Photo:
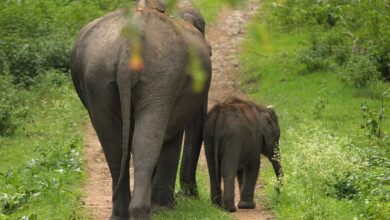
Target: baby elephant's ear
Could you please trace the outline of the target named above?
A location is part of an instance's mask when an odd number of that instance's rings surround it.
[[[181,15],[182,19],[190,23],[195,27],[204,35],[205,33],[205,22],[201,16],[196,13],[187,12],[183,12]]]
[[[161,12],[165,12],[166,10],[166,6],[159,0],[138,0],[137,4],[139,9],[148,8],[155,9]]]

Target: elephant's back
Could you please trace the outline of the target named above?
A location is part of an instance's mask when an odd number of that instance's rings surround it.
[[[82,29],[79,34],[77,42],[89,41],[91,39],[99,38],[103,35],[108,34],[110,33],[115,35],[120,28],[124,25],[125,17],[125,12],[122,10],[116,10],[102,17],[100,17],[92,21],[82,28]]]
[[[124,40],[121,36],[121,31],[125,23],[125,14],[123,10],[118,10],[113,12],[112,12],[105,16],[95,20],[86,25],[81,31],[78,39],[75,45],[74,52],[72,57],[76,64],[80,65],[84,74],[88,74],[88,72],[96,72],[93,70],[106,70],[108,71],[116,69],[113,67],[117,64],[118,52]]]
[[[189,24],[182,22],[177,22],[178,19],[174,19],[162,13],[152,12],[136,12],[130,17],[125,10],[117,10],[108,14],[89,23],[81,30],[72,55],[72,65],[75,64],[81,66],[82,72],[85,75],[90,73],[97,74],[95,70],[105,70],[111,72],[113,66],[119,62],[119,59],[126,59],[130,56],[129,43],[133,38],[122,36],[123,30],[126,26],[128,19],[132,19],[138,22],[139,29],[141,37],[143,56],[146,68],[151,68],[150,71],[146,70],[146,72],[153,72],[157,67],[161,73],[167,68],[165,72],[170,72],[172,67],[183,68],[181,65],[187,63],[189,47],[196,48],[203,57],[208,57],[208,47],[201,33]],[[127,57],[120,56],[124,50]]]

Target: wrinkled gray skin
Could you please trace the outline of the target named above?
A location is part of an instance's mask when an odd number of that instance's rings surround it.
[[[111,172],[113,191],[113,209],[111,219],[150,219],[150,205],[170,207],[174,206],[174,187],[184,130],[186,134],[182,172],[186,174],[181,180],[189,193],[196,195],[195,171],[202,139],[203,123],[207,108],[207,97],[211,76],[211,64],[208,46],[204,38],[204,25],[200,28],[192,25],[204,19],[195,13],[188,22],[169,17],[153,6],[154,2],[142,1],[138,3],[145,10],[138,10],[131,16],[139,21],[144,67],[140,72],[129,70],[128,61],[131,55],[128,44],[133,40],[125,38],[120,34],[128,19],[123,11],[119,10],[111,13],[88,24],[81,32],[72,52],[71,59],[71,73],[75,88],[82,102],[88,111],[91,120],[100,141]],[[207,79],[203,90],[196,94],[192,91],[192,81],[188,72],[189,60],[188,48],[193,47],[199,57]],[[134,164],[134,189],[132,197],[130,195],[129,180],[129,167],[130,151],[133,156]]]
[[[251,209],[255,208],[253,197],[260,166],[260,154],[265,155],[269,159],[273,166],[276,175],[279,181],[282,175],[281,165],[278,159],[279,149],[278,144],[280,133],[277,117],[273,110],[256,104],[249,101],[244,101],[237,98],[231,98],[220,104],[218,104],[210,110],[205,123],[204,136],[206,157],[209,170],[210,178],[211,198],[213,203],[219,206],[230,212],[235,212],[236,208],[234,202],[234,182],[236,175],[239,183],[240,193],[240,200],[238,207],[242,209]],[[223,177],[224,187],[223,196],[221,189],[221,176]]]

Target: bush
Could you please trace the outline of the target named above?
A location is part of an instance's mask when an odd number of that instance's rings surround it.
[[[359,164],[361,165],[359,169],[355,170],[355,172],[348,172],[343,175],[345,176],[339,176],[333,187],[336,190],[333,195],[340,199],[347,199],[357,203],[365,204],[364,212],[360,215],[366,219],[386,219],[390,212],[390,210],[387,204],[390,200],[390,194],[388,190],[389,182],[388,178],[390,175],[390,159],[384,155],[389,154],[378,146],[373,146],[369,145],[365,148],[355,148],[354,150],[360,158]]]
[[[312,72],[320,70],[327,70],[341,66],[345,64],[351,55],[352,40],[350,36],[339,29],[333,29],[323,33],[320,29],[312,34],[310,40],[306,44],[307,46],[302,49],[299,54],[299,61],[306,65],[307,71]]]
[[[36,76],[40,73],[48,69],[55,68],[60,70],[67,71],[69,64],[69,54],[71,43],[63,34],[51,34],[50,36],[33,39],[26,39],[10,38],[5,40],[0,46],[0,48],[6,56],[3,58],[7,63],[16,83],[22,83],[28,85],[33,84]]]
[[[6,74],[0,74],[0,136],[10,134],[16,129],[18,122],[18,118],[24,117],[26,113],[26,108],[21,106],[23,106],[20,94],[18,94],[17,87],[12,83],[13,79],[12,75]]]
[[[108,0],[88,1],[58,1],[36,0],[34,1],[4,1],[0,3],[0,34],[2,37],[0,41],[0,71],[2,66],[8,66],[10,74],[14,76],[15,83],[21,83],[28,86],[33,84],[36,77],[44,71],[51,69],[58,69],[65,72],[68,71],[69,65],[70,48],[77,32],[88,22],[124,4],[120,0],[112,1]]]
[[[314,3],[310,0],[286,0],[286,1],[275,3],[277,2],[272,3],[272,10],[270,10],[271,16],[276,18],[277,23],[284,28],[291,30],[298,28],[316,25],[321,25],[327,27],[333,27],[343,19],[342,15],[344,12],[344,7],[349,4],[344,1],[330,0],[320,1]]]
[[[362,55],[354,55],[348,62],[346,66],[342,71],[344,72],[342,77],[343,81],[352,84],[354,87],[358,88],[362,88],[366,87],[369,83],[374,82],[379,79],[380,75],[380,74],[377,69],[377,66],[374,61],[370,60],[368,56]]]
[[[365,86],[365,81],[376,78],[378,72],[386,79],[390,80],[390,12],[390,5],[388,1],[355,1],[327,0],[319,1],[315,4],[309,0],[287,0],[280,3],[272,3],[271,9],[268,13],[271,21],[284,31],[290,31],[306,29],[315,33],[303,51],[301,52],[300,61],[307,66],[307,71],[312,72],[319,70],[325,70],[343,68],[347,62],[347,69],[348,74],[358,74],[355,76],[350,76],[355,86],[360,88]],[[361,71],[357,71],[355,67],[361,66],[362,62],[369,65],[370,70]],[[356,59],[355,55],[359,55],[368,57],[370,61],[361,59],[360,56]],[[353,60],[348,60],[353,56]],[[366,74],[374,74],[369,76]]]
[[[379,40],[377,42],[373,42],[370,48],[372,48],[372,52],[373,58],[375,61],[379,71],[384,79],[388,81],[390,81],[390,35],[390,29],[388,29],[386,34],[381,35]]]

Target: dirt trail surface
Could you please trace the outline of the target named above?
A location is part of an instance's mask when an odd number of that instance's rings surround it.
[[[87,143],[84,152],[85,156],[87,160],[87,175],[86,192],[86,196],[83,201],[84,201],[85,205],[91,216],[91,219],[101,220],[105,220],[109,218],[111,213],[111,178],[106,160],[104,156],[102,148],[94,130],[91,124],[86,125],[86,139]]]
[[[235,96],[243,98],[247,98],[240,88],[240,64],[236,57],[240,52],[240,46],[246,35],[246,31],[245,26],[250,19],[257,13],[260,6],[260,0],[249,0],[245,7],[239,8],[235,10],[227,9],[222,10],[214,24],[208,28],[207,39],[212,48],[212,54],[213,76],[209,96],[209,108],[219,101],[222,101],[231,96]],[[251,210],[247,210],[237,209],[237,212],[233,214],[237,219],[244,220],[261,220],[274,219],[272,215],[260,204],[257,204],[255,209]],[[236,192],[235,199],[237,205],[239,200],[239,194],[238,185],[236,182]]]
[[[246,6],[235,10],[227,8],[223,9],[213,25],[209,26],[206,37],[212,48],[213,77],[209,95],[209,108],[219,101],[223,101],[230,96],[235,96],[245,98],[245,96],[240,89],[240,83],[239,79],[240,65],[236,57],[240,51],[240,44],[245,37],[245,25],[258,10],[260,4],[260,0],[248,0]],[[83,200],[87,209],[91,215],[91,219],[104,220],[109,218],[111,211],[111,179],[106,161],[104,157],[103,152],[97,137],[91,124],[86,125],[86,138],[87,142],[84,153],[87,160],[87,171],[86,196]],[[238,210],[232,215],[236,218],[242,220],[267,220],[273,218],[261,204],[257,204],[256,209],[252,210]],[[203,151],[200,160],[200,166],[207,170]],[[239,196],[238,189],[236,189],[236,205],[238,202]],[[132,167],[130,171],[132,174]]]

